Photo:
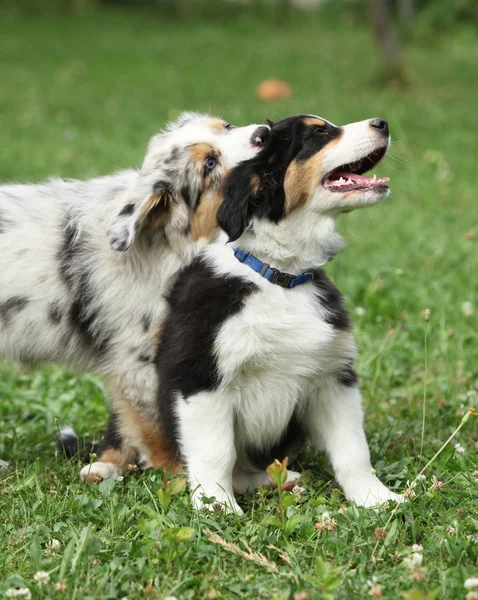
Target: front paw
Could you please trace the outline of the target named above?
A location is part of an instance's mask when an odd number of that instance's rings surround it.
[[[90,464],[86,465],[81,469],[80,474],[81,479],[87,483],[90,484],[98,483],[105,479],[111,478],[118,479],[122,473],[118,466],[112,463],[96,461]]]
[[[193,493],[191,499],[193,507],[197,510],[206,510],[210,512],[222,512],[226,514],[233,514],[242,515],[245,513],[238,504],[233,495],[228,495],[221,491],[208,496],[199,491]]]
[[[375,479],[369,482],[365,482],[360,485],[356,485],[352,491],[346,494],[348,500],[353,501],[358,507],[373,508],[382,506],[390,501],[400,503],[404,501],[404,497],[391,491],[377,479]]]

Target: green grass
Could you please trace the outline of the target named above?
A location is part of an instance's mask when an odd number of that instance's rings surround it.
[[[101,15],[71,19],[30,20],[4,15],[0,20],[0,180],[36,180],[52,175],[85,178],[140,163],[148,138],[183,109],[210,110],[240,124],[309,111],[339,123],[379,116],[388,118],[395,144],[377,174],[391,175],[392,196],[381,206],[345,217],[340,225],[350,246],[327,269],[346,296],[354,318],[370,448],[379,477],[394,489],[403,490],[458,425],[469,406],[476,406],[478,383],[478,223],[476,219],[476,119],[478,42],[470,35],[457,33],[412,40],[404,47],[410,85],[403,90],[381,88],[373,82],[380,66],[369,33],[357,24],[333,25],[312,20],[279,28],[265,21],[177,22],[132,13]],[[477,453],[477,418],[471,417],[455,439],[466,451],[458,455],[452,445],[445,449],[415,488],[417,496],[396,512],[360,510],[346,503],[324,458],[308,453],[301,457],[305,488],[298,503],[288,508],[285,529],[270,522],[278,513],[278,495],[264,492],[240,499],[248,514],[241,519],[193,514],[184,491],[163,510],[156,491],[163,486],[161,473],[149,472],[87,489],[78,482],[78,465],[55,454],[55,418],[74,425],[81,434],[100,435],[106,421],[107,396],[101,381],[90,375],[72,375],[54,366],[28,370],[4,362],[0,367],[0,456],[12,461],[15,469],[0,481],[0,593],[19,584],[30,588],[34,598],[114,599],[119,598],[290,598],[303,589],[313,598],[366,598],[372,577],[385,586],[382,597],[392,599],[415,587],[426,595],[436,589],[441,599],[464,598],[463,581],[476,573],[478,557],[478,486],[473,477]],[[254,87],[270,75],[287,80],[293,89],[293,99],[265,105],[254,97]],[[230,543],[262,553],[278,565],[277,573],[240,557],[207,539],[206,527]],[[414,542],[423,545],[423,581],[412,582],[403,561]],[[320,532],[313,527],[325,510],[337,521],[337,529]],[[52,582],[40,590],[32,578],[37,570],[49,571]],[[423,396],[426,384],[426,416],[423,449],[421,453]],[[442,490],[430,491],[432,475],[445,481]],[[44,551],[52,537],[62,544],[52,555]],[[425,370],[425,307],[430,309]],[[386,526],[388,539],[377,542],[373,531]],[[467,317],[462,310],[464,302],[471,302],[476,311]],[[66,592],[57,592],[52,585],[60,580],[67,583]],[[288,554],[288,564],[270,544]]]

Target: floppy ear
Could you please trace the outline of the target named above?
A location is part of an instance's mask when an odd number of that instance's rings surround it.
[[[285,194],[283,185],[287,160],[281,147],[281,139],[277,140],[272,131],[265,147],[255,157],[240,163],[230,171],[223,185],[223,192],[224,200],[217,213],[217,224],[227,233],[230,242],[237,240],[247,227],[252,217],[265,218],[277,223],[282,217],[284,213]]]
[[[253,161],[245,161],[232,169],[226,179],[223,185],[223,193],[224,199],[217,213],[217,223],[227,234],[230,242],[237,240],[242,234],[247,226],[253,214],[253,208],[260,200],[261,181],[253,165]]]
[[[135,240],[137,235],[146,224],[154,230],[158,230],[164,228],[168,225],[176,229],[186,229],[189,222],[187,207],[175,197],[168,182],[164,181],[158,181],[152,185],[144,181],[140,174],[135,187],[125,194],[122,207],[119,212],[114,218],[107,232],[109,239],[110,245],[114,250],[122,252],[128,250]]]

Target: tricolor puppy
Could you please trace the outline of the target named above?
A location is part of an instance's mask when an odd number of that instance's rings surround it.
[[[274,123],[264,149],[255,157],[236,166],[226,178],[223,202],[218,212],[218,222],[227,236],[208,246],[183,271],[169,295],[170,310],[164,322],[156,360],[160,384],[158,395],[159,418],[168,438],[170,455],[183,462],[188,477],[194,506],[200,509],[203,497],[213,497],[229,511],[242,512],[233,495],[270,482],[265,468],[273,459],[288,456],[291,463],[307,439],[327,453],[346,498],[363,507],[401,498],[382,484],[373,472],[363,426],[361,398],[354,366],[356,351],[351,326],[339,292],[321,269],[343,246],[335,227],[337,218],[344,212],[375,204],[388,195],[387,179],[363,176],[385,156],[390,142],[387,122],[379,118],[339,127],[312,115],[301,115]],[[299,473],[289,471],[290,483],[299,478]]]
[[[0,356],[24,362],[53,361],[107,375],[119,398],[126,398],[132,406],[156,403],[157,378],[154,360],[158,343],[158,330],[167,306],[164,296],[168,293],[177,273],[189,263],[203,246],[213,240],[217,233],[216,215],[222,196],[220,189],[225,176],[238,162],[255,156],[269,132],[269,127],[253,125],[237,128],[220,119],[194,113],[185,113],[162,133],[152,137],[141,170],[130,170],[88,181],[56,180],[36,185],[0,185]]]

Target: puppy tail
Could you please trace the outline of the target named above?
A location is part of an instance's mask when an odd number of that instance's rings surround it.
[[[98,454],[99,444],[89,442],[82,438],[79,438],[71,426],[66,426],[61,428],[57,439],[57,446],[59,451],[64,454],[67,459],[78,458],[84,462],[88,462],[92,453]]]

